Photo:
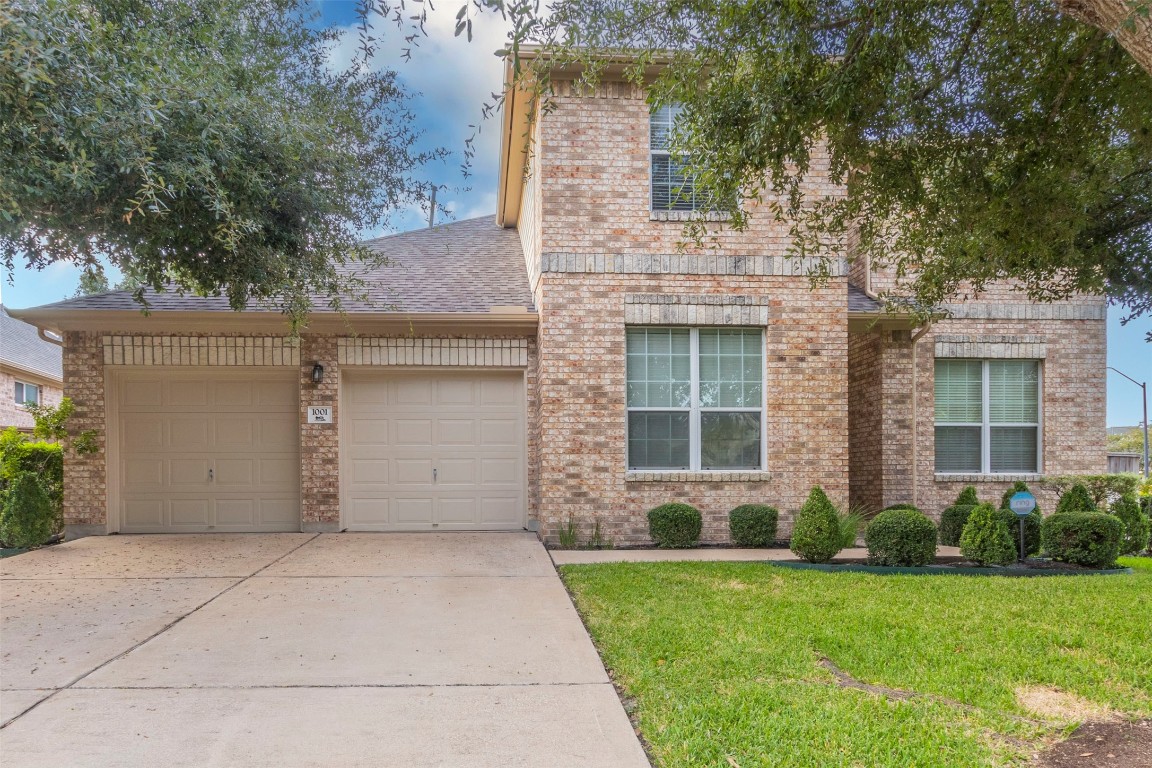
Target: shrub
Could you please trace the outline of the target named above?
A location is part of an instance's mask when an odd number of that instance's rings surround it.
[[[1076,482],[1066,491],[1060,497],[1054,514],[1073,512],[1094,512],[1098,511],[1096,503],[1086,487],[1082,484]]]
[[[1136,496],[1126,495],[1117,499],[1111,507],[1111,513],[1125,526],[1121,537],[1119,553],[1125,555],[1138,553],[1144,549],[1149,539],[1149,521],[1142,511]]]
[[[885,507],[883,511],[896,510],[903,509],[920,510],[915,505],[908,503],[899,503]]]
[[[21,548],[36,548],[44,544],[55,531],[56,518],[52,503],[36,475],[23,472],[10,483],[3,508],[0,512],[0,540],[7,546]]]
[[[960,540],[960,548],[962,556],[981,565],[1006,565],[1016,560],[1017,551],[1008,528],[1003,519],[991,504],[980,504],[973,509],[963,530]]]
[[[893,566],[921,566],[932,562],[935,556],[937,535],[936,526],[921,512],[913,507],[885,510],[872,520],[865,532],[865,539],[868,550],[868,559],[870,564]]]
[[[975,487],[970,485],[965,487],[954,502],[954,506],[975,506],[980,504]]]
[[[1040,529],[1043,519],[1038,509],[1033,509],[1024,519],[1024,537],[1025,551],[1023,556],[1027,557],[1039,553],[1041,548]],[[1016,548],[1019,549],[1019,531],[1020,519],[1011,509],[1002,508],[996,511],[1007,528]]]
[[[697,545],[702,529],[702,514],[693,506],[683,503],[667,503],[649,511],[648,516],[650,535],[660,548],[690,548]]]
[[[1136,492],[1141,480],[1140,475],[1133,473],[1119,473],[1115,474],[1091,475],[1049,476],[1043,479],[1043,484],[1056,490],[1057,493],[1062,495],[1075,485],[1082,485],[1097,508],[1106,507],[1108,503],[1121,496]]]
[[[1118,556],[1124,527],[1117,517],[1099,512],[1066,512],[1050,516],[1043,521],[1041,528],[1042,546],[1049,556],[1056,560],[1094,568],[1103,568],[1113,564]]]
[[[842,532],[837,511],[820,486],[814,486],[806,501],[797,514],[790,543],[790,550],[804,560],[815,563],[827,562],[840,551]]]
[[[959,546],[962,533],[972,511],[976,505],[954,505],[945,509],[942,513],[938,536],[940,544],[946,546]]]
[[[741,547],[766,547],[772,544],[776,539],[779,513],[777,509],[771,506],[756,504],[746,504],[734,508],[729,514],[729,524],[732,543]]]
[[[854,547],[858,536],[865,523],[865,509],[858,505],[845,511],[837,510],[838,523],[840,530],[839,544],[841,549]]]
[[[42,488],[49,497],[56,520],[56,530],[62,530],[63,466],[63,451],[60,444],[30,440],[14,428],[9,428],[0,432],[0,509],[2,509],[9,488],[18,476],[26,473],[35,475],[39,480]]]

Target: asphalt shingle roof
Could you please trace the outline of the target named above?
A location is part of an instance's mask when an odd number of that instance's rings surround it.
[[[386,266],[375,268],[355,263],[341,270],[364,280],[365,300],[345,298],[343,308],[349,312],[438,313],[442,312],[485,313],[498,306],[534,307],[518,231],[498,226],[491,215],[373,239],[364,244],[390,261]],[[148,291],[145,296],[153,311],[231,311],[226,297],[203,297]],[[130,291],[122,290],[75,298],[45,306],[65,310],[140,310]],[[328,297],[312,296],[315,311],[322,311],[328,307]],[[275,311],[271,306],[250,306],[248,311]]]
[[[62,382],[62,347],[39,338],[37,327],[9,316],[6,309],[0,304],[0,362],[38,373],[44,376]]]
[[[849,312],[858,312],[879,313],[883,308],[881,303],[870,297],[861,289],[851,284],[848,284],[847,300],[848,304],[847,308]]]

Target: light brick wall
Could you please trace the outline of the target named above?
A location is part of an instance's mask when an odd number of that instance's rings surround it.
[[[305,335],[301,337],[300,360],[300,447],[301,513],[303,530],[337,530],[340,510],[339,439],[341,422],[340,405],[340,363],[338,357],[338,338],[330,335]],[[334,424],[307,424],[307,409],[311,406],[332,407]],[[312,383],[312,369],[317,362],[325,368],[322,383]]]
[[[40,404],[54,406],[59,404],[64,394],[60,386],[47,383],[46,380],[23,374],[13,374],[7,371],[0,371],[0,430],[9,427],[15,427],[25,432],[33,429],[34,421],[23,405],[15,403],[15,382],[21,382],[40,386]]]
[[[98,450],[94,453],[82,455],[68,454],[64,463],[64,486],[63,515],[66,526],[97,527],[107,524],[106,501],[107,490],[105,449],[106,442],[104,360],[102,341],[99,334],[73,331],[64,334],[63,368],[65,394],[73,400],[75,408],[69,427],[75,434],[91,430],[95,433]]]
[[[879,333],[852,333],[848,339],[848,419],[849,441],[849,500],[851,505],[879,509],[883,507],[884,490],[883,481],[884,436],[883,427],[884,405],[881,398],[883,370],[883,350]]]

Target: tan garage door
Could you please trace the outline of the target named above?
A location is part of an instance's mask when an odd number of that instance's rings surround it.
[[[522,530],[525,520],[524,397],[523,376],[519,373],[427,373],[398,375],[351,371],[345,373],[342,438],[344,527],[353,530]]]
[[[297,531],[300,527],[298,383],[295,371],[268,372],[201,371],[121,371],[112,390],[117,406],[119,473],[117,495],[122,532]]]

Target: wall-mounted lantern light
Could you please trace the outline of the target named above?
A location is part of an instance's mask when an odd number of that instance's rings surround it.
[[[323,381],[324,373],[324,367],[317,361],[313,366],[311,374],[311,381],[315,384],[319,384]]]

